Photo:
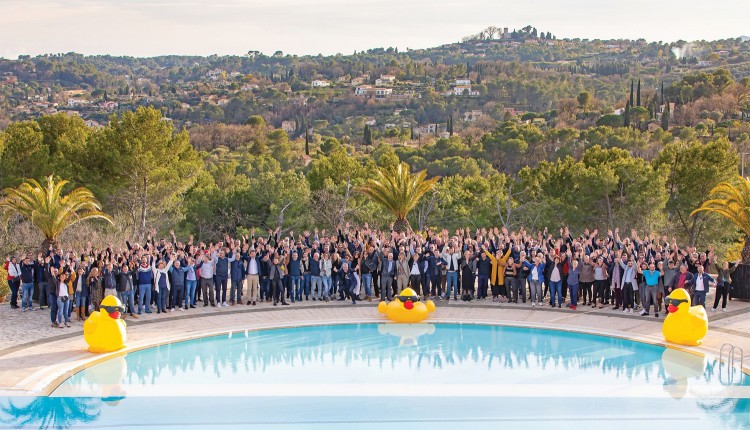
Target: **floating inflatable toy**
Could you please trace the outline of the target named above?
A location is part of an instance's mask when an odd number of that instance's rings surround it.
[[[408,324],[401,324],[386,323],[378,325],[378,332],[382,335],[391,335],[399,338],[399,346],[416,346],[418,343],[418,338],[425,334],[430,335],[435,332],[435,325],[426,323]]]
[[[677,344],[689,346],[696,346],[700,345],[708,330],[708,321],[706,312],[704,307],[700,306],[691,306],[691,300],[688,292],[684,289],[678,288],[671,293],[665,300],[667,305],[669,313],[663,323],[662,330],[665,340]]]
[[[116,351],[125,347],[126,337],[126,324],[120,317],[125,310],[120,301],[117,297],[111,295],[104,298],[101,304],[99,311],[94,311],[84,323],[84,338],[89,347],[89,351],[95,353],[103,353]]]
[[[394,300],[389,303],[381,301],[378,306],[378,311],[386,315],[386,317],[395,322],[404,323],[413,323],[420,322],[427,318],[429,314],[435,311],[435,304],[430,300],[422,302],[416,292],[410,288],[406,288]]]

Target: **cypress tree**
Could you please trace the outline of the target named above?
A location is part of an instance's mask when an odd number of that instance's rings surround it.
[[[656,96],[655,94],[649,102],[647,98],[646,106],[648,107],[649,115],[649,119],[653,119],[654,118],[655,110],[655,104]]]
[[[631,107],[634,105],[634,83],[632,79],[631,81],[631,85],[630,94],[629,103]]]
[[[411,123],[410,128],[410,140],[414,141],[413,140],[415,139],[413,123],[412,125]]]
[[[366,124],[364,128],[364,143],[367,147],[368,146],[372,144],[372,138],[370,126]]]
[[[624,115],[624,125],[625,127],[629,127],[630,125],[630,103],[627,103],[625,108]]]
[[[641,107],[641,81],[639,78],[637,86],[637,106]]]
[[[668,131],[670,112],[670,108],[669,101],[667,100],[663,111],[662,114],[661,122],[661,126],[663,130]]]
[[[453,135],[453,118],[452,114],[451,114],[448,119],[447,130],[451,138]]]
[[[662,80],[661,87],[661,93],[660,104],[664,104],[664,83]]]
[[[309,155],[309,143],[310,141],[309,130],[306,126],[305,131],[305,153],[308,157]]]

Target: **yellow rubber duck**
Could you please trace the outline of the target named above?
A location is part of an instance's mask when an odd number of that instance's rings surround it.
[[[429,314],[435,311],[435,305],[430,299],[425,302],[421,302],[419,297],[414,290],[410,288],[406,288],[394,300],[389,303],[381,301],[378,306],[378,311],[386,315],[390,320],[401,323],[413,323],[420,322],[427,318]]]
[[[665,299],[669,313],[663,323],[662,330],[665,340],[674,343],[689,346],[696,346],[700,345],[708,330],[708,321],[706,312],[704,307],[700,306],[695,306],[691,307],[691,300],[688,293],[685,289],[677,288]]]
[[[93,353],[102,353],[116,351],[125,347],[126,337],[126,324],[120,317],[125,310],[120,301],[117,297],[110,295],[103,299],[100,307],[100,311],[94,311],[84,323],[84,338],[89,346],[89,351]]]

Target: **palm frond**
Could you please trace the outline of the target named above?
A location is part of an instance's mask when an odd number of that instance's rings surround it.
[[[403,220],[417,204],[423,195],[430,191],[440,178],[438,177],[426,179],[426,170],[412,174],[407,163],[400,163],[395,169],[391,170],[384,168],[379,169],[375,178],[369,180],[359,188],[360,192],[393,213],[397,220]]]
[[[28,179],[16,188],[11,188],[3,190],[4,196],[0,201],[0,208],[7,213],[16,213],[29,220],[34,226],[38,228],[47,240],[55,240],[64,230],[78,222],[91,219],[100,219],[112,223],[112,217],[101,211],[102,206],[90,190],[83,188],[77,188],[63,196],[63,187],[69,182],[64,180],[55,182],[52,175],[45,180],[47,185],[43,186],[34,179]]]
[[[701,212],[714,213],[727,219],[750,236],[750,179],[739,176],[735,183],[725,182],[717,184],[711,191],[708,200],[704,201],[702,205],[691,213],[691,217]]]

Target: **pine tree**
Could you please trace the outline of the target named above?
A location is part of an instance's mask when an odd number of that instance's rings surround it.
[[[641,82],[640,78],[639,78],[637,86],[637,106],[641,107]]]
[[[632,79],[631,81],[631,85],[630,94],[629,103],[631,107],[634,105],[634,83]]]
[[[666,131],[668,131],[669,125],[670,109],[669,101],[667,100],[665,104],[664,109],[662,113],[661,124],[662,129]]]
[[[624,125],[625,127],[629,127],[630,125],[630,103],[627,103],[625,108],[624,115]]]

